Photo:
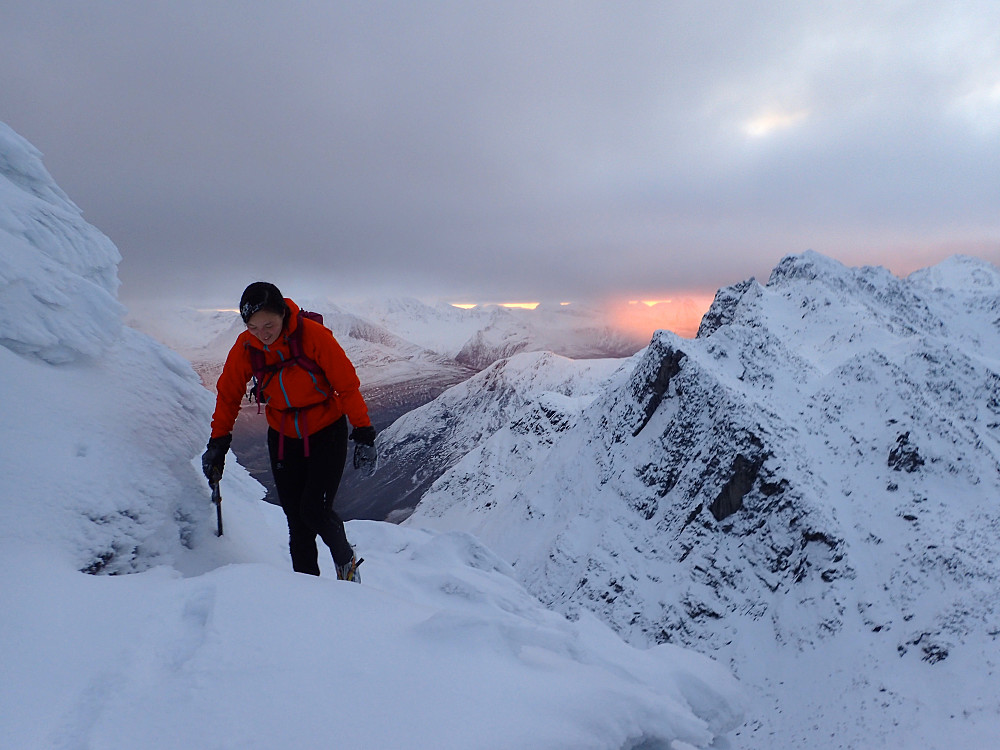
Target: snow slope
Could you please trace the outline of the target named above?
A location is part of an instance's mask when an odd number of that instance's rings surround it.
[[[702,656],[670,646],[642,650],[629,646],[593,617],[570,620],[545,608],[515,581],[509,566],[466,532],[433,533],[381,523],[352,523],[348,533],[366,559],[363,586],[331,579],[332,563],[316,578],[291,573],[281,511],[259,501],[262,488],[231,460],[223,484],[226,535],[215,537],[214,511],[199,466],[213,400],[185,359],[121,323],[123,311],[116,299],[118,252],[53,185],[33,147],[0,125],[0,317],[6,324],[0,354],[3,419],[0,423],[0,603],[0,745],[18,749],[139,748],[368,748],[583,748],[726,747],[725,735],[740,723],[745,699],[728,671]]]
[[[465,382],[455,386],[430,403],[401,416],[379,438],[381,472],[365,487],[364,502],[392,520],[400,520],[408,516],[424,493],[434,482],[487,437],[495,436],[490,446],[498,461],[528,463],[532,458],[530,452],[548,444],[547,433],[564,429],[575,420],[575,412],[621,365],[621,360],[587,360],[575,362],[548,352],[532,352],[499,361]],[[354,507],[338,496],[338,506],[350,514]],[[457,488],[456,496],[470,497],[468,488]],[[516,468],[506,472],[517,476]]]
[[[751,720],[736,742],[745,748],[992,747],[1000,733],[996,646],[1000,630],[1000,359],[1000,270],[980,260],[957,257],[901,280],[880,268],[850,269],[813,252],[783,259],[765,287],[752,280],[721,290],[693,342],[665,332],[575,403],[559,399],[558,376],[538,383],[529,360],[514,357],[506,364],[506,381],[520,407],[496,421],[496,409],[475,410],[478,395],[471,380],[464,398],[446,392],[447,416],[432,403],[409,416],[404,430],[386,435],[386,456],[416,439],[447,434],[441,445],[472,445],[462,456],[453,453],[407,523],[418,527],[472,532],[514,564],[519,578],[542,600],[569,613],[591,611],[636,645],[673,641],[726,660],[752,691]],[[535,434],[516,425],[543,423],[537,405],[556,398],[565,407],[555,426]],[[560,362],[566,382],[578,379],[584,363]]]

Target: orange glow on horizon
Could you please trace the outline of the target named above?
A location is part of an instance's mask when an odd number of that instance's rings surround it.
[[[703,316],[710,306],[715,296],[698,293],[676,295],[659,299],[632,300],[617,309],[613,319],[613,326],[642,337],[651,336],[657,330],[669,330],[685,338],[693,338],[696,334]]]
[[[714,300],[714,295],[697,292],[675,294],[669,297],[612,301],[604,304],[611,327],[640,338],[651,338],[656,330],[669,330],[683,337],[693,338],[696,334],[703,316]],[[503,307],[533,310],[541,303],[490,303]],[[450,303],[455,307],[467,310],[479,307],[479,303]],[[559,306],[569,306],[572,302],[561,302]]]

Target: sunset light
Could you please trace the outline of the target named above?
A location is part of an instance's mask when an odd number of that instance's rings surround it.
[[[637,334],[651,335],[653,331],[663,329],[670,330],[684,337],[694,337],[699,327],[702,317],[712,304],[715,295],[693,292],[675,295],[658,299],[631,300],[619,308],[613,319],[613,325],[623,330],[629,330]]]
[[[662,329],[670,330],[684,337],[695,337],[702,317],[713,301],[714,295],[697,292],[685,293],[668,296],[639,299],[602,302],[609,324],[612,328],[642,337],[651,336],[654,331]],[[540,306],[540,302],[516,302],[492,303],[450,303],[453,307],[469,310],[485,305],[495,305],[501,307],[533,311]],[[560,307],[571,306],[573,302],[559,302]]]

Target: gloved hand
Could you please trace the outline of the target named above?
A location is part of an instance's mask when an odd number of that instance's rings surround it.
[[[358,427],[354,428],[349,437],[350,440],[369,446],[374,446],[376,435],[376,431],[374,427],[369,425],[370,426]]]
[[[220,479],[223,473],[225,460],[225,456],[229,449],[232,441],[232,434],[209,439],[207,448],[202,457],[202,463],[203,471],[210,485]]]
[[[367,476],[372,476],[377,469],[378,457],[375,445],[376,432],[373,426],[355,427],[349,438],[356,442],[353,459],[354,469],[362,469]]]

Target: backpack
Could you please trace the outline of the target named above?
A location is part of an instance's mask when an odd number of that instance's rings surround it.
[[[259,414],[260,408],[260,395],[264,387],[276,373],[288,366],[297,365],[312,373],[321,373],[322,369],[316,362],[303,353],[302,342],[303,319],[308,319],[323,324],[323,316],[319,313],[299,309],[297,316],[297,325],[294,331],[286,337],[290,352],[290,358],[270,365],[265,364],[265,353],[253,346],[249,347],[250,362],[253,373],[253,381],[248,396],[249,401],[257,400]]]

